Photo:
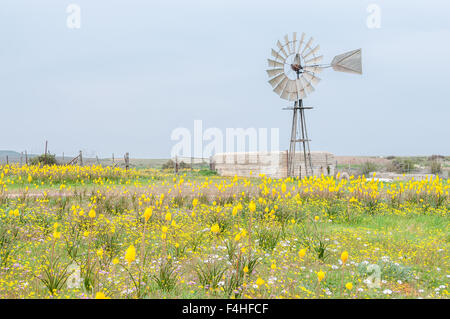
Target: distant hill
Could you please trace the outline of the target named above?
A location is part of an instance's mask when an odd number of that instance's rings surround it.
[[[15,151],[7,150],[0,150],[0,157],[5,157],[7,156],[11,158],[20,157],[20,153]]]

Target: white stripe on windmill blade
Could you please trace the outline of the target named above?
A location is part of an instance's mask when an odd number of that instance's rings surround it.
[[[306,54],[302,56],[305,60],[312,55],[315,55],[320,48],[320,45],[318,45],[313,49],[309,50],[307,54],[306,52]]]
[[[288,42],[290,42],[287,33],[284,37],[285,42],[285,46],[287,47],[289,55],[292,53],[291,50],[290,43]]]
[[[305,66],[303,69],[306,71],[318,74],[319,73],[323,71],[323,68],[319,66]]]
[[[303,54],[308,48],[310,48],[311,45],[313,41],[313,37],[311,37],[305,45],[305,46],[302,51],[301,53]]]
[[[351,51],[335,56],[331,63],[332,68],[336,71],[348,73],[362,74],[362,65],[361,48],[356,50]]]
[[[299,45],[297,50],[296,53],[301,53],[302,45],[304,41],[305,35],[306,35],[303,31],[301,38],[299,42]]]
[[[278,53],[278,52],[273,49],[272,48],[271,55],[274,57],[278,60],[282,61],[280,62],[285,62],[285,58]]]
[[[323,55],[319,56],[318,56],[306,61],[305,60],[305,65],[308,66],[309,66],[319,63],[323,60]]]
[[[307,80],[313,85],[317,85],[321,80],[320,78],[316,76],[312,73],[308,72],[304,72],[303,74],[306,80]]]
[[[279,95],[281,94],[286,85],[288,81],[288,79],[284,74],[284,77],[282,81],[277,85],[273,91]]]
[[[269,77],[273,77],[284,72],[284,68],[275,68],[277,69],[272,69],[266,70],[266,71],[269,76]]]
[[[293,40],[291,44],[292,44],[292,52],[295,53],[297,38],[297,33],[295,32],[293,32]]]
[[[271,67],[280,68],[284,68],[284,64],[280,62],[275,61],[270,59],[266,60],[268,61],[268,66]]]
[[[284,48],[280,41],[278,39],[277,44],[277,45],[280,50],[279,52],[282,52],[284,56],[285,59],[288,55],[284,49]]]
[[[279,75],[268,81],[271,85],[273,89],[274,88],[283,80],[285,79],[283,78],[287,78],[285,74],[283,73]]]

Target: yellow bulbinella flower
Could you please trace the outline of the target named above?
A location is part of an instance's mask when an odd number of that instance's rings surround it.
[[[257,281],[256,279],[256,284],[259,286],[263,285],[265,282],[262,278],[258,277]]]
[[[168,229],[168,227],[166,226],[162,226],[161,230],[163,233],[167,233]]]
[[[198,199],[196,198],[194,198],[192,202],[192,206],[195,208],[198,204]]]
[[[171,221],[172,217],[171,213],[169,211],[167,214],[166,212],[165,219],[165,220],[170,221]]]
[[[324,278],[326,273],[321,270],[317,273],[318,281],[321,282]]]
[[[319,216],[315,216],[314,219],[316,221],[317,221],[321,218]]]
[[[96,299],[111,299],[109,298],[102,292],[97,292],[95,298]]]
[[[144,210],[144,214],[145,222],[147,222],[149,220],[152,215],[152,209],[151,207],[147,207],[145,211]]]
[[[250,211],[253,212],[257,211],[256,210],[256,204],[252,201],[251,201],[248,206]]]
[[[246,265],[243,269],[244,273],[248,273],[249,270],[247,266]]]
[[[96,217],[96,213],[94,209],[91,209],[88,214],[89,217],[93,219],[94,218]]]
[[[342,252],[341,256],[341,260],[344,265],[348,259],[348,253],[349,252],[345,251],[343,252]]]
[[[349,282],[345,285],[346,289],[351,290],[353,288],[353,284],[350,282]]]
[[[220,228],[218,224],[215,224],[211,226],[211,232],[215,234],[219,232],[220,230]]]
[[[305,248],[301,249],[298,253],[299,257],[302,258],[306,255],[307,250],[308,249]]]
[[[119,263],[119,259],[118,258],[114,258],[112,261],[113,264],[115,265]]]
[[[130,265],[136,258],[136,251],[134,246],[132,245],[126,250],[125,259]]]

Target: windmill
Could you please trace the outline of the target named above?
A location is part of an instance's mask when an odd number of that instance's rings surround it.
[[[299,39],[294,31],[291,41],[286,34],[283,41],[277,41],[277,48],[271,50],[271,54],[272,58],[268,59],[268,65],[270,69],[267,70],[269,81],[274,91],[283,99],[294,102],[293,107],[283,109],[293,110],[292,126],[289,151],[288,156],[288,176],[295,176],[296,161],[295,152],[297,142],[303,150],[306,177],[312,175],[313,171],[311,159],[309,140],[306,125],[305,110],[313,107],[303,106],[303,100],[315,90],[313,86],[322,80],[317,76],[323,69],[331,67],[336,71],[349,73],[362,74],[361,49],[355,50],[338,55],[334,58],[330,64],[321,64],[323,56],[318,54],[320,47],[319,45],[314,46],[312,36],[308,41],[304,32]]]

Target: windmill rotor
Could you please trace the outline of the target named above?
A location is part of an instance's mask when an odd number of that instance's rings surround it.
[[[335,56],[330,64],[321,64],[323,59],[323,55],[319,55],[320,45],[314,43],[314,37],[308,37],[303,32],[299,38],[296,32],[293,32],[291,38],[287,33],[282,39],[277,41],[276,47],[271,49],[271,57],[267,60],[269,69],[266,70],[269,77],[268,81],[272,87],[274,92],[283,99],[294,102],[294,108],[288,108],[294,111],[293,116],[290,146],[288,161],[288,176],[293,176],[295,171],[295,145],[300,141],[303,146],[304,159],[306,175],[309,176],[308,167],[313,174],[309,145],[309,140],[307,132],[304,110],[312,107],[303,107],[303,100],[315,91],[315,87],[322,79],[317,75],[325,69],[331,67],[334,71],[357,74],[362,74],[361,49],[354,50]],[[301,135],[299,139],[298,136],[300,127]]]

